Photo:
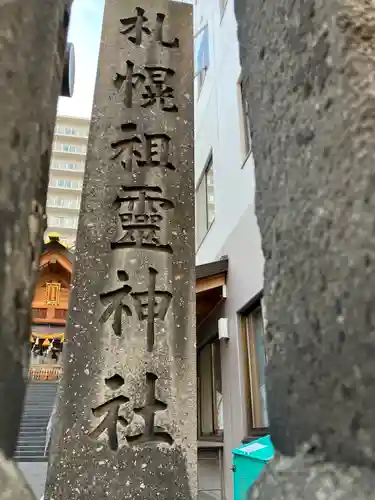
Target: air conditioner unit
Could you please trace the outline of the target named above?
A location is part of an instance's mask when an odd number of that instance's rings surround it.
[[[219,339],[225,339],[229,340],[228,320],[227,318],[220,318],[218,321],[218,335]]]

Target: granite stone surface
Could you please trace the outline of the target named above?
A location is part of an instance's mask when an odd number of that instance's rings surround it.
[[[375,475],[374,470],[366,467],[359,467],[327,461],[324,456],[320,456],[315,453],[315,448],[308,445],[302,447],[293,458],[279,455],[264,469],[261,477],[249,491],[248,500],[269,500],[273,499],[282,500],[369,500],[374,499],[375,481]]]
[[[270,423],[273,442],[280,453],[294,458],[299,447],[316,435],[318,439],[317,451],[324,457],[321,470],[308,466],[307,470],[323,479],[325,460],[334,468],[332,479],[342,485],[346,475],[357,485],[353,496],[334,496],[332,487],[330,498],[372,498],[365,484],[371,475],[359,468],[357,484],[354,469],[344,469],[334,464],[373,468],[375,460],[375,428],[373,414],[375,395],[374,355],[375,351],[375,273],[375,218],[374,169],[375,137],[373,133],[375,122],[373,85],[375,53],[375,12],[373,2],[349,0],[305,0],[257,1],[235,0],[244,83],[251,111],[252,144],[256,168],[256,208],[265,259],[265,298],[267,314],[267,346],[269,361],[266,374]],[[290,489],[297,485],[297,475],[289,476]],[[297,494],[284,494],[284,498],[302,498]],[[313,498],[327,498],[317,493]],[[272,480],[267,473],[264,481]]]
[[[26,482],[21,471],[20,471],[15,463],[11,460],[8,460],[0,451],[0,500],[36,500],[30,488]]]
[[[0,175],[0,283],[2,292],[0,298],[0,409],[0,448],[6,457],[11,457],[15,449],[22,411],[29,364],[31,306],[39,264],[39,259],[46,223],[45,206],[48,182],[49,165],[58,97],[60,92],[70,5],[70,0],[31,0],[27,2],[20,0],[10,0],[0,3],[0,156],[1,160]]]
[[[161,0],[138,1],[106,0],[98,71],[78,232],[74,283],[71,297],[63,377],[47,482],[46,499],[51,500],[105,499],[190,500],[196,496],[196,406],[193,132],[193,73],[192,6]]]

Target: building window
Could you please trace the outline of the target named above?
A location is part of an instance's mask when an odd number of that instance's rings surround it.
[[[62,150],[65,152],[80,153],[84,152],[85,148],[82,146],[75,146],[67,144],[63,144],[62,146]]]
[[[79,201],[74,199],[61,199],[61,205],[59,205],[63,208],[74,209],[78,209],[79,207]]]
[[[32,319],[45,319],[47,316],[47,309],[45,308],[35,308],[33,309],[32,310]]]
[[[60,179],[51,179],[50,182],[50,186],[53,187],[69,189],[81,189],[82,187],[82,181],[80,180]]]
[[[72,188],[72,182],[74,181],[62,179],[57,179],[56,181],[56,185],[57,187],[66,188]]]
[[[83,171],[83,167],[84,167],[83,163],[67,163],[59,162],[55,160],[55,161],[52,162],[52,168],[62,170],[78,170]]]
[[[57,134],[66,135],[79,136],[80,134],[78,130],[74,128],[70,127],[57,126],[56,128],[56,132]]]
[[[242,119],[243,140],[244,146],[244,150],[245,156],[249,155],[251,151],[251,138],[250,115],[250,111],[247,97],[246,92],[247,80],[242,80],[240,84],[241,107]]]
[[[206,345],[197,351],[198,400],[198,438],[213,437],[222,438],[224,429],[223,424],[223,402],[222,387],[221,368],[220,343],[218,339],[213,342]]]
[[[212,153],[211,153],[201,180],[196,193],[196,212],[197,245],[199,245],[213,223],[215,216],[215,204],[214,181],[213,160]]]
[[[264,340],[264,327],[262,309],[259,302],[256,307],[242,315],[242,323],[246,346],[246,384],[248,395],[247,401],[248,407],[249,431],[250,435],[257,429],[267,428],[269,424],[268,420],[266,396],[265,375],[265,369],[267,362]]]
[[[61,208],[72,209],[79,209],[80,207],[80,203],[78,199],[67,199],[61,198],[57,196],[50,196],[52,195],[48,196],[47,205],[49,207]]]
[[[197,34],[195,40],[195,68],[196,86],[197,94],[199,95],[203,86],[204,81],[209,67],[209,40],[208,25],[205,25]]]
[[[54,142],[54,148],[52,148],[56,151],[59,151],[73,153],[86,153],[86,147],[84,146],[77,146],[69,144],[63,144]]]
[[[229,0],[219,0],[219,4],[220,12],[221,17],[222,17],[225,11],[228,1]]]
[[[55,309],[55,316],[54,314],[55,319],[65,319],[67,314],[67,310],[63,309]]]
[[[87,137],[88,135],[88,127],[78,127],[80,128],[61,126],[63,125],[57,125],[55,129],[55,134],[62,135],[80,137]]]
[[[75,129],[74,128],[66,127],[65,130],[65,134],[68,135],[79,136],[79,132]]]

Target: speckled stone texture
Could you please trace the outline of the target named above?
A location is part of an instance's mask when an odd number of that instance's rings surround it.
[[[190,500],[196,497],[196,407],[195,326],[194,205],[193,167],[193,71],[192,6],[160,0],[138,1],[106,0],[100,56],[78,234],[74,283],[71,297],[63,376],[45,497],[49,500],[115,499],[128,500]],[[149,80],[145,66],[169,68],[176,73],[168,75],[166,87],[162,82],[166,73],[156,77],[160,86]],[[154,138],[153,154],[147,157],[147,134],[164,133],[169,136],[169,156],[164,138]],[[144,227],[145,222],[160,227],[143,239],[134,225]],[[147,413],[151,399],[156,408],[154,427]],[[118,142],[125,138],[132,139],[135,153],[131,155],[125,142]],[[136,23],[125,20],[136,16],[137,8],[145,10]],[[149,336],[154,311],[154,342]],[[147,437],[143,443],[136,436],[140,434]],[[179,40],[179,47],[172,46],[176,36]],[[178,111],[162,109],[178,106]],[[126,233],[132,225],[133,235]],[[100,406],[112,400],[111,406]],[[158,306],[151,308],[152,299]]]
[[[22,485],[21,473],[15,470],[9,460],[15,451],[23,407],[23,402],[28,375],[30,348],[31,307],[39,266],[39,259],[46,222],[45,210],[49,165],[58,97],[60,92],[70,5],[70,0],[8,0],[0,2],[0,238],[0,371],[0,498],[25,499],[29,497]]]
[[[283,454],[293,456],[300,445],[315,435],[320,439],[318,449],[328,461],[372,467],[375,461],[375,430],[374,419],[375,381],[374,361],[375,349],[375,193],[374,157],[375,149],[374,73],[375,69],[375,5],[373,1],[335,0],[329,2],[309,0],[252,1],[236,0],[236,14],[239,25],[240,54],[251,111],[253,148],[256,167],[256,210],[261,232],[265,259],[265,296],[268,322],[267,337],[269,360],[267,376],[271,431],[275,446]]]
[[[323,457],[315,455],[315,449],[308,446],[303,449],[293,458],[278,455],[273,462],[268,465],[259,481],[249,490],[248,500],[333,500],[369,500],[375,498],[375,473],[367,467],[357,467],[344,464],[337,464],[326,461]]]
[[[7,460],[4,455],[0,451],[0,500],[40,500],[35,498],[25,480],[21,471],[17,467],[15,463],[10,460]]]

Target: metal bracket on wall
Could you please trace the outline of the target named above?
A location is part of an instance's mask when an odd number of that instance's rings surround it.
[[[218,338],[221,339],[229,340],[229,333],[228,322],[228,318],[220,318],[218,321]]]

